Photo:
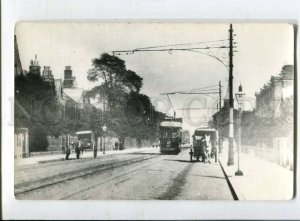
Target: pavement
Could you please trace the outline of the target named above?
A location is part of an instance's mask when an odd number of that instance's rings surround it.
[[[233,188],[235,193],[238,200],[289,200],[293,199],[294,193],[294,172],[277,164],[257,157],[252,153],[240,153],[240,169],[243,173],[243,176],[236,176],[235,173],[237,171],[238,159],[238,155],[239,154],[235,153],[235,163],[231,166],[227,166],[228,154],[227,150],[223,150],[223,154],[219,154],[219,161],[227,177],[229,184]]]
[[[57,154],[55,154],[38,156],[34,156],[27,158],[19,158],[15,159],[15,164],[16,166],[29,165],[41,163],[45,163],[47,162],[64,160],[65,158],[65,154],[61,153]],[[105,152],[105,154],[103,154],[103,152],[98,151],[97,154],[97,158],[100,157],[107,155],[131,153],[149,151],[154,151],[158,149],[159,148],[147,147],[142,147],[140,148],[130,148],[122,150],[109,150]],[[81,153],[79,157],[83,159],[90,158],[94,158],[93,151],[89,150],[85,150],[82,155]],[[69,157],[70,161],[71,160],[76,158],[76,154],[74,150],[73,149]]]

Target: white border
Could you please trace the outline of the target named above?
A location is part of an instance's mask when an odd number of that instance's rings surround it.
[[[70,201],[59,202],[55,201],[14,201],[13,188],[13,127],[7,125],[11,118],[11,104],[8,99],[13,96],[14,64],[13,59],[14,47],[13,36],[14,26],[16,22],[28,20],[34,21],[39,20],[83,21],[118,20],[141,20],[184,21],[247,21],[251,20],[270,21],[285,21],[295,24],[299,22],[300,14],[300,1],[294,0],[253,0],[249,1],[231,0],[211,0],[207,1],[187,0],[101,0],[87,0],[83,1],[75,0],[2,0],[2,7],[2,82],[2,183],[2,193],[3,219],[256,219],[293,219],[300,218],[299,211],[299,197],[291,201],[283,202],[263,202],[203,201]],[[299,162],[296,173],[299,178]],[[300,155],[298,150],[297,160]],[[299,189],[299,182],[296,188]]]

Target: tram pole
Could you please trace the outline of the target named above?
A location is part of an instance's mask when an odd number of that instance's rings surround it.
[[[216,116],[218,116],[217,120],[218,126],[218,140],[219,150],[219,154],[223,153],[222,152],[222,148],[223,148],[222,144],[221,133],[221,122],[220,124],[221,119],[220,121],[221,115],[221,102],[222,102],[221,98],[222,94],[221,87],[222,87],[221,85],[221,81],[219,81],[219,109],[217,109],[219,114]]]
[[[234,165],[234,119],[234,109],[233,89],[233,31],[232,24],[230,24],[229,35],[229,45],[230,43],[229,50],[229,141],[228,160],[227,165],[229,166]]]

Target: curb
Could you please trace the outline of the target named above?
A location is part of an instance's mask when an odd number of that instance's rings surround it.
[[[50,162],[63,161],[65,160],[65,154],[62,153],[60,157],[54,159],[42,160],[37,161],[34,163],[33,163],[29,165],[37,164],[41,164]],[[122,152],[122,150],[120,150],[120,151],[116,153],[114,151],[113,154],[105,154],[107,155],[103,154],[102,156],[106,156],[120,154],[126,154],[127,152]],[[95,157],[92,154],[91,156],[86,157],[82,157],[79,159],[90,159]],[[136,151],[129,152],[127,153],[138,153],[141,151],[139,150],[134,150]],[[97,158],[98,158],[102,155],[97,155],[96,159]],[[88,150],[87,152],[92,152],[92,150]],[[141,148],[142,151],[147,151],[145,150],[144,150]],[[73,153],[75,152],[70,152]]]
[[[218,160],[224,175],[230,190],[233,196],[234,200],[246,200],[244,196],[240,190],[238,186],[231,177],[233,176],[228,175],[225,170],[220,159]]]

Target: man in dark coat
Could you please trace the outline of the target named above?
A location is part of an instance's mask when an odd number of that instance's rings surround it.
[[[78,143],[80,142],[76,143],[75,149],[76,157],[78,160],[80,157],[80,143]]]

